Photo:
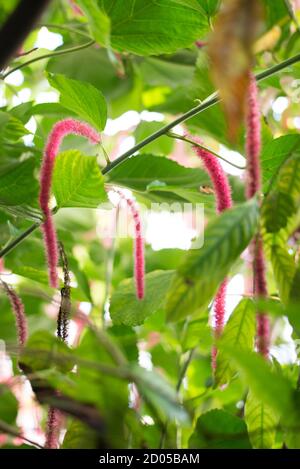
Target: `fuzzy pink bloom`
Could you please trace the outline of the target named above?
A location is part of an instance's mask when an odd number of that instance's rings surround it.
[[[248,101],[246,119],[246,127],[247,131],[246,140],[247,171],[246,178],[246,195],[249,199],[261,191],[261,174],[260,161],[261,139],[260,113],[258,101],[258,90],[255,78],[251,73],[248,97]],[[260,236],[252,241],[250,248],[253,260],[254,290],[254,294],[259,297],[263,297],[267,296],[267,288],[265,263],[262,240]],[[270,340],[270,327],[269,320],[266,314],[259,312],[257,315],[257,349],[264,357],[268,357]]]
[[[247,131],[246,140],[247,170],[246,193],[247,198],[253,197],[261,188],[260,152],[261,148],[261,136],[260,113],[258,102],[258,93],[257,84],[254,76],[251,74],[248,96],[248,100],[246,120],[246,127]]]
[[[28,333],[27,320],[26,318],[24,306],[21,300],[14,290],[3,281],[1,279],[1,283],[8,297],[15,315],[16,324],[19,347],[23,347],[27,341]]]
[[[225,279],[222,283],[216,295],[214,307],[215,307],[215,328],[216,336],[219,337],[224,327],[225,308],[226,304],[225,303],[226,295],[227,283],[227,279]]]
[[[193,147],[193,148],[204,164],[205,168],[211,179],[214,189],[217,205],[217,212],[219,213],[231,207],[232,206],[231,189],[229,183],[228,178],[216,156],[215,156],[208,151],[196,146]],[[196,143],[198,143],[197,139],[194,139]]]
[[[51,211],[49,207],[49,202],[50,198],[53,172],[55,161],[57,155],[62,141],[65,136],[69,134],[74,134],[83,136],[89,139],[91,143],[96,144],[100,143],[101,137],[92,127],[85,123],[70,118],[57,122],[54,126],[50,134],[45,148],[41,170],[40,181],[40,188],[39,201],[41,209],[44,215],[45,220],[42,226],[49,270],[49,274],[50,286],[54,288],[58,288],[58,282],[57,267],[59,256],[57,242],[57,238]]]
[[[145,272],[144,249],[144,239],[142,231],[142,226],[140,214],[137,205],[134,200],[128,197],[120,190],[114,189],[121,199],[125,201],[127,205],[131,212],[134,222],[135,234],[134,257],[134,273],[136,285],[136,289],[137,297],[140,300],[144,298],[145,290]]]
[[[231,190],[228,178],[216,156],[215,156],[208,151],[196,146],[193,147],[195,151],[202,161],[206,170],[209,175],[213,185],[217,204],[217,212],[220,213],[232,206]],[[227,280],[225,279],[221,285],[216,295],[214,305],[214,318],[215,322],[214,326],[215,330],[215,338],[218,338],[222,333],[224,325],[226,292],[227,286]],[[217,347],[213,347],[212,354],[212,365],[214,371],[216,367]],[[200,143],[199,139],[194,139],[196,143]]]
[[[48,412],[47,425],[46,439],[44,447],[47,449],[57,449],[59,446],[59,437],[61,426],[62,420],[62,416],[61,412],[57,409],[52,407],[50,407]]]
[[[214,305],[214,316],[215,322],[214,326],[215,330],[215,339],[219,338],[222,332],[224,327],[224,323],[226,307],[226,297],[227,283],[227,279],[225,279],[220,286],[215,298]],[[212,367],[215,371],[217,367],[216,359],[217,361],[217,348],[213,345],[212,354]]]
[[[259,297],[266,297],[268,292],[267,293],[266,271],[265,260],[263,250],[263,246],[261,236],[258,236],[253,242],[252,247],[253,245],[254,253],[253,270],[255,278],[254,293]],[[265,357],[267,358],[269,354],[270,338],[270,325],[268,316],[264,313],[260,312],[257,315],[257,338],[256,343],[258,351]]]

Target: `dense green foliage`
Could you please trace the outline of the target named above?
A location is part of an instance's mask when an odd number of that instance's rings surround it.
[[[177,131],[200,137],[204,146],[231,161],[223,167],[229,172],[234,206],[223,214],[215,216],[215,200],[209,177],[189,145],[166,133],[150,142],[114,167],[114,159],[214,93],[206,44],[220,6],[217,0],[77,0],[82,16],[68,0],[54,0],[22,47],[23,53],[31,50],[46,31],[61,35],[61,43],[53,51],[39,46],[28,54],[15,57],[0,76],[0,247],[4,252],[1,279],[14,286],[24,304],[29,326],[29,339],[25,350],[18,351],[15,317],[4,291],[0,290],[0,328],[1,362],[9,364],[0,381],[0,434],[5,423],[30,436],[25,417],[16,420],[25,391],[19,377],[26,374],[42,412],[36,424],[45,431],[48,405],[57,405],[67,416],[63,423],[66,433],[60,445],[64,448],[262,448],[300,448],[299,365],[297,355],[300,336],[299,301],[300,102],[300,61],[258,82],[262,115],[262,143],[261,162],[264,194],[261,205],[256,197],[245,202],[244,183],[244,157],[245,129],[242,124],[236,142],[229,139],[223,109],[219,102],[191,118]],[[205,229],[203,246],[188,252],[171,240],[177,228],[169,228],[169,245],[158,250],[154,243],[165,238],[162,217],[156,224],[156,235],[146,234],[146,294],[143,300],[136,299],[133,275],[132,238],[114,236],[115,211],[106,193],[115,186],[131,190],[145,215],[152,203],[165,203],[164,212],[180,210],[184,203],[204,205]],[[71,316],[69,344],[65,344],[55,335],[61,294],[48,286],[47,269],[40,225],[42,217],[38,202],[40,165],[47,137],[54,123],[66,117],[73,117],[91,124],[102,136],[102,144],[94,146],[79,136],[68,136],[56,161],[52,188],[55,225],[67,257],[71,278]],[[234,281],[228,296],[231,314],[218,345],[217,371],[214,377],[211,367],[212,334],[210,321],[213,298],[224,277],[246,285],[250,275],[244,252],[259,228],[262,232],[266,256],[269,297],[259,301],[248,297]],[[265,15],[256,48],[255,73],[260,73],[300,52],[299,25],[284,0],[263,0]],[[272,344],[269,362],[255,352],[256,309],[267,311],[271,319]],[[6,0],[0,4],[0,25],[7,18],[17,2]],[[32,230],[16,247],[11,244],[35,223]],[[36,433],[30,439],[43,445],[43,435]],[[61,401],[52,390],[58,390],[66,399]],[[14,440],[9,433],[3,447]],[[196,40],[204,41],[201,48],[195,46]],[[101,232],[105,222],[111,231]]]

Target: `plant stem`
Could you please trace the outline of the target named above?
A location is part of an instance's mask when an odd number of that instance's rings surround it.
[[[133,147],[118,158],[106,166],[102,171],[103,175],[109,173],[112,169],[120,164],[143,147],[155,140],[161,136],[166,134],[177,125],[202,112],[220,101],[218,95],[214,94],[202,103],[176,119],[169,124],[163,127]],[[300,61],[300,53],[256,75],[256,80],[260,81],[286,68],[291,65]],[[25,239],[36,229],[39,227],[41,223],[36,223],[29,228],[23,233],[0,251],[0,258],[4,256]]]
[[[116,249],[116,242],[117,234],[119,219],[120,205],[118,204],[116,208],[115,218],[114,222],[114,226],[112,232],[111,244],[107,251],[106,260],[105,284],[105,289],[103,309],[103,320],[105,325],[105,312],[106,306],[111,294],[112,282],[114,262],[115,255]]]
[[[242,170],[246,169],[246,167],[237,165],[236,164],[229,161],[212,150],[200,144],[195,142],[191,139],[187,138],[189,137],[179,135],[172,132],[168,132],[166,135],[172,138],[181,140],[203,149],[204,150],[212,154],[218,158],[222,160],[228,164],[238,169]]]
[[[37,447],[41,449],[44,447],[35,442],[23,436],[22,435],[17,429],[12,426],[1,420],[0,421],[0,431],[7,434],[21,439],[28,443]]]
[[[76,46],[58,51],[51,52],[29,60],[11,69],[7,72],[1,75],[0,77],[3,81],[6,78],[15,71],[25,67],[35,62],[48,58],[50,58],[66,54],[75,52],[89,47],[96,43],[95,42],[94,40],[89,41],[89,42]]]
[[[34,231],[39,227],[41,223],[37,222],[32,225],[20,235],[16,238],[10,243],[1,250],[0,254],[0,258],[4,257],[4,256],[18,245],[25,239]]]
[[[6,67],[8,62],[16,53],[34,26],[36,22],[51,2],[51,0],[39,0],[38,2],[35,0],[21,0],[2,26],[0,30],[0,42],[1,46],[0,53],[0,70]]]
[[[196,349],[196,346],[189,351],[187,358],[183,364],[182,368],[180,371],[179,377],[176,386],[176,393],[179,394],[180,389],[182,385],[184,379],[186,375],[187,370],[191,362]],[[171,420],[168,418],[163,426],[160,441],[160,449],[164,449],[163,448],[167,434],[169,422]]]
[[[102,171],[104,175],[110,171],[139,150],[161,136],[166,134],[177,125],[187,120],[204,111],[210,107],[221,101],[217,93],[213,94],[202,102],[202,103],[188,111],[184,114],[146,138],[137,144],[115,160]],[[256,75],[256,79],[258,82],[269,77],[274,74],[300,61],[300,53]]]
[[[88,33],[82,31],[76,28],[70,27],[72,26],[61,25],[57,25],[50,23],[45,23],[37,25],[37,27],[45,27],[65,31],[79,35],[80,35],[86,38],[91,39],[91,38]]]

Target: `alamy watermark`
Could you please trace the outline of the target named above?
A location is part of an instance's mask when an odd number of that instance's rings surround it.
[[[155,228],[159,234],[163,234],[162,231],[165,230],[170,239],[170,244],[172,244],[172,238],[178,238],[178,231],[183,231],[183,227],[191,236],[191,243],[188,249],[198,249],[202,247],[204,243],[204,228],[205,224],[204,209],[204,204],[198,204],[174,202],[170,203],[157,203],[155,202],[148,205],[142,204],[138,205],[141,218],[143,233],[146,234],[151,224],[156,223]],[[101,239],[114,238],[134,238],[135,234],[135,222],[128,206],[122,204],[121,208],[110,203],[105,203],[98,206],[98,219],[97,234]],[[170,220],[170,224],[166,226],[165,220]]]

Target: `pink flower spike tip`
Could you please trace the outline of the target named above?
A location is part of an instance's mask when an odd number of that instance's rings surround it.
[[[28,327],[25,312],[24,306],[21,299],[17,294],[12,287],[2,280],[1,281],[2,286],[6,293],[9,300],[15,316],[16,325],[18,341],[20,347],[24,346],[27,340],[28,334]]]
[[[121,199],[125,201],[132,215],[134,223],[135,234],[134,247],[134,274],[136,286],[136,294],[138,299],[141,300],[144,298],[145,292],[145,271],[144,248],[144,239],[142,231],[142,224],[140,215],[138,207],[134,200],[125,195],[124,192],[118,189],[113,190],[119,195]]]
[[[40,179],[40,186],[39,203],[44,216],[44,222],[42,228],[49,271],[49,282],[51,287],[58,288],[58,282],[57,267],[59,256],[57,242],[57,238],[51,211],[49,207],[49,203],[51,191],[53,171],[56,157],[63,139],[66,135],[73,134],[85,137],[93,144],[97,144],[101,142],[101,136],[90,125],[72,118],[67,118],[55,124],[50,134],[45,148],[41,170]]]

